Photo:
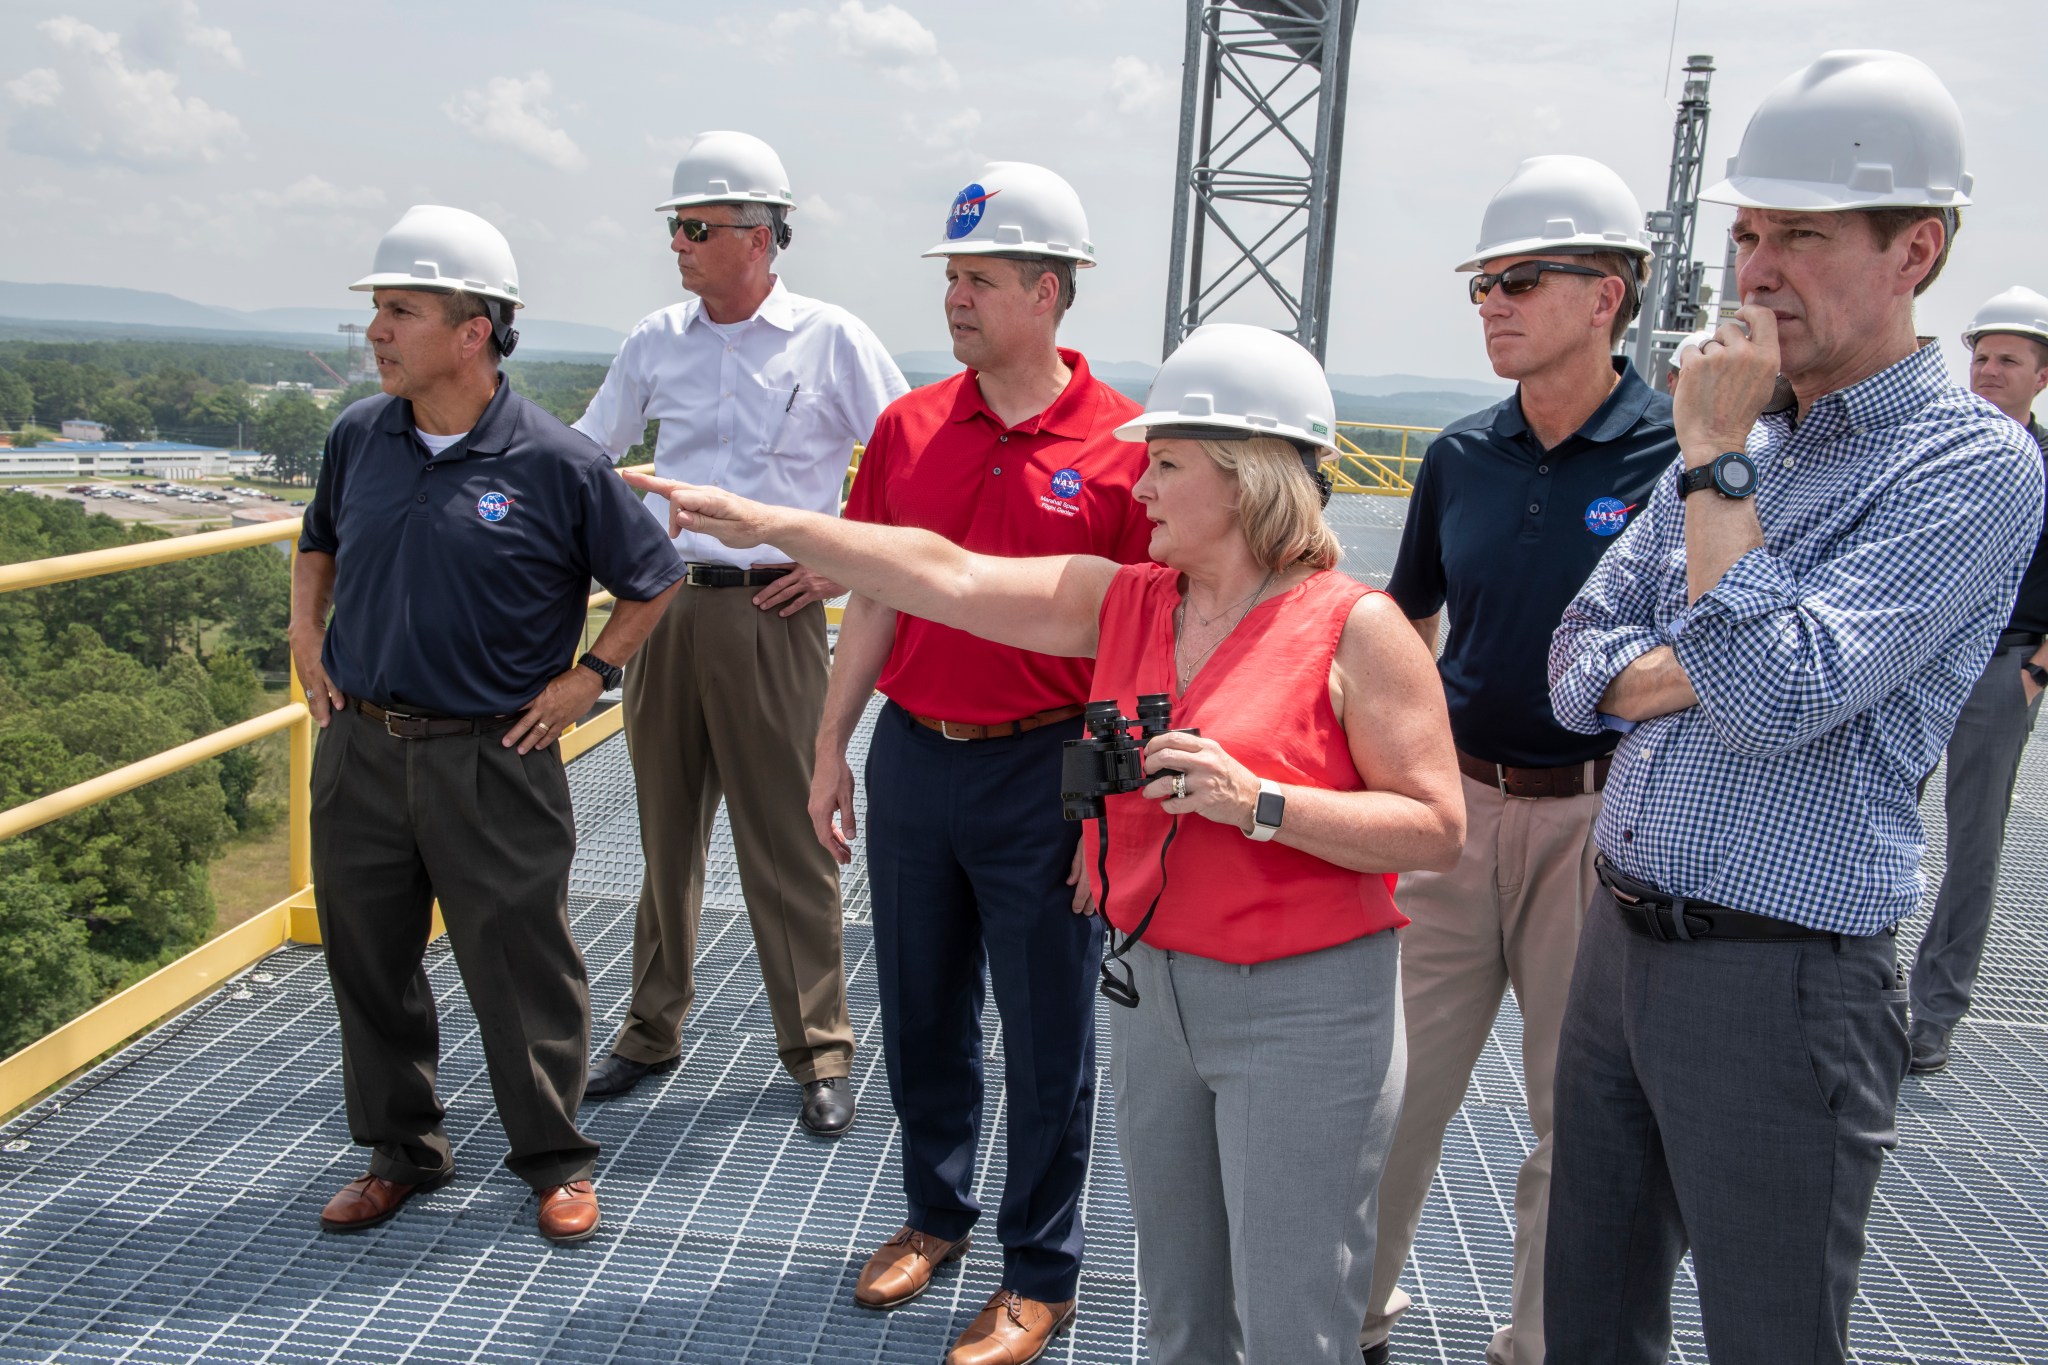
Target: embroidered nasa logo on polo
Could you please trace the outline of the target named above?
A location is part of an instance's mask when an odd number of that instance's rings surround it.
[[[946,230],[947,240],[958,240],[971,234],[978,225],[983,215],[986,202],[1001,190],[990,192],[978,183],[971,183],[958,193],[949,213]]]
[[[1614,497],[1602,497],[1593,501],[1585,511],[1584,518],[1587,528],[1595,534],[1604,537],[1614,536],[1624,529],[1628,516],[1634,509],[1634,504],[1626,505]]]
[[[1050,478],[1050,486],[1054,494],[1064,499],[1074,499],[1080,494],[1083,484],[1079,471],[1071,467],[1066,467],[1055,472]]]
[[[477,501],[476,508],[478,516],[486,522],[495,523],[503,521],[513,505],[513,500],[500,492],[494,490],[485,493]]]

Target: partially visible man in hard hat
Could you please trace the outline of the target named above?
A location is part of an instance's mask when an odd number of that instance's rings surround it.
[[[800,1087],[799,1124],[821,1138],[843,1135],[855,1118],[837,867],[804,833],[812,750],[829,668],[824,601],[842,590],[767,544],[738,552],[686,530],[674,542],[687,563],[685,582],[624,683],[625,732],[634,765],[645,867],[635,921],[632,999],[609,1055],[593,1066],[587,1098],[612,1099],[681,1060],[680,1031],[695,995],[694,964],[709,842],[723,796],[781,1064]],[[679,159],[662,211],[688,301],[654,312],[633,329],[576,427],[618,458],[657,420],[654,463],[659,476],[715,486],[775,504],[834,514],[852,453],[907,384],[875,333],[845,310],[789,291],[775,268],[794,201],[781,160],[767,143],[742,132],[701,133]],[[666,528],[666,503],[648,507]]]
[[[1916,800],[2009,612],[2043,515],[2043,456],[2024,430],[1948,380],[1937,348],[1916,346],[1913,301],[1939,274],[1969,190],[1958,107],[1928,67],[1896,52],[1829,52],[1769,93],[1748,126],[1727,178],[1702,197],[1734,204],[1741,310],[1682,372],[1673,407],[1682,459],[1567,611],[1551,650],[1552,704],[1561,723],[1583,733],[1624,730],[1595,834],[1603,886],[1588,908],[1560,1045],[1545,1312],[1552,1360],[1662,1362],[1671,1336],[1670,1291],[1681,1257],[1691,1249],[1707,1351],[1714,1362],[1843,1362],[1867,1218],[1907,1066],[1906,991],[1893,936],[1921,899],[1924,841]],[[1772,401],[1781,372],[1795,405]]]
[[[1947,835],[1945,873],[1911,973],[1911,1065],[1914,1072],[1932,1072],[1948,1064],[1951,1033],[1968,1008],[1990,924],[2007,820],[2023,751],[2037,718],[2048,677],[2048,527],[2026,570],[2009,620],[1961,712],[1947,750],[1945,809]],[[2048,446],[2048,435],[2032,415],[2032,404],[2048,385],[2048,296],[2017,286],[1985,302],[1962,337],[1971,350],[1971,389],[2029,431],[2037,446]]]
[[[1581,156],[1541,156],[1525,160],[1487,206],[1475,251],[1463,263],[1495,373],[1518,384],[1510,398],[1447,427],[1430,445],[1416,483],[1389,591],[1431,646],[1447,610],[1451,629],[1439,662],[1462,774],[1469,835],[1453,871],[1405,873],[1396,898],[1412,922],[1402,932],[1402,986],[1410,1063],[1399,1123],[1381,1185],[1374,1285],[1360,1342],[1368,1363],[1389,1359],[1388,1332],[1411,1300],[1398,1286],[1436,1172],[1444,1137],[1510,985],[1520,1010],[1525,1091],[1536,1146],[1522,1164],[1516,1187],[1512,1320],[1495,1331],[1486,1353],[1492,1365],[1540,1365],[1544,1358],[1542,1273],[1551,1153],[1551,1077],[1581,919],[1594,885],[1591,833],[1616,736],[1577,734],[1558,725],[1550,711],[1544,669],[1556,620],[1678,454],[1668,402],[1613,353],[1639,306],[1647,247],[1639,203],[1611,168]]]
[[[510,246],[489,222],[456,208],[414,206],[381,241],[372,272],[350,288],[371,292],[375,314],[366,331],[385,395],[355,402],[334,422],[293,567],[290,649],[320,735],[310,783],[315,900],[341,1028],[344,1089],[352,1138],[372,1150],[370,1169],[327,1202],[322,1225],[343,1232],[376,1226],[454,1173],[435,1085],[439,1021],[422,961],[436,899],[476,1018],[513,1172],[537,1191],[539,1232],[553,1241],[579,1241],[595,1233],[600,1215],[591,1179],[598,1147],[576,1128],[590,1030],[587,981],[565,908],[576,826],[556,739],[595,703],[606,676],[632,657],[674,592],[683,567],[600,452],[513,390],[498,368],[517,340],[512,313],[523,304]],[[588,652],[576,658],[593,577],[619,600]]]
[[[1094,998],[1102,936],[1078,862],[1078,826],[1061,817],[1061,753],[1089,697],[1092,664],[999,645],[853,597],[842,626],[818,746],[810,809],[819,842],[843,862],[856,831],[847,744],[874,689],[890,699],[877,719],[866,765],[868,855],[885,1060],[902,1139],[905,1225],[867,1260],[854,1290],[861,1306],[890,1310],[921,1294],[939,1266],[964,1254],[981,1209],[975,1193],[983,1098],[981,1003],[992,985],[1004,1039],[1008,1159],[996,1230],[1004,1251],[1001,1288],[954,1346],[949,1365],[1016,1365],[1036,1358],[1073,1317],[1083,1241],[1081,1203],[1091,1139],[1095,1081]],[[945,313],[962,373],[899,399],[878,422],[845,509],[849,518],[930,529],[971,550],[1008,555],[1087,554],[1129,563],[1145,561],[1151,527],[1130,492],[1145,467],[1145,447],[1114,436],[1139,405],[1091,375],[1081,353],[1056,345],[1057,326],[1075,298],[1074,273],[1096,263],[1081,202],[1067,181],[1041,166],[999,161],[956,195],[931,255],[946,260]]]

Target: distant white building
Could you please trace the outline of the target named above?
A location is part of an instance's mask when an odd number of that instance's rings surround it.
[[[103,423],[82,419],[68,419],[61,422],[60,433],[63,440],[68,441],[100,443],[107,441],[107,430]]]
[[[264,457],[255,450],[228,450],[174,442],[131,442],[81,441],[64,439],[24,449],[0,448],[0,479],[59,476],[93,478],[149,477],[176,479],[215,477],[254,477]],[[66,431],[75,424],[65,422]]]

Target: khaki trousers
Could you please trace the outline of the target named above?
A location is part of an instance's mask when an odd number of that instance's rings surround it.
[[[1552,1149],[1553,1089],[1558,1043],[1584,912],[1597,886],[1591,832],[1602,801],[1598,795],[1518,800],[1465,776],[1467,839],[1458,865],[1448,873],[1411,872],[1400,879],[1396,900],[1413,923],[1401,932],[1401,969],[1409,1061],[1402,1111],[1382,1181],[1373,1285],[1362,1343],[1381,1341],[1409,1301],[1398,1287],[1440,1159],[1445,1131],[1461,1103],[1507,987],[1512,985],[1523,1020],[1523,1062],[1529,1117],[1538,1142],[1520,1168],[1517,1184],[1511,1325],[1498,1331],[1486,1354],[1495,1365],[1542,1365],[1544,1358],[1542,1283]]]
[[[782,1064],[798,1082],[849,1075],[853,1038],[846,999],[838,867],[813,834],[806,803],[828,672],[825,609],[814,603],[788,619],[753,606],[754,589],[683,587],[629,667],[624,692],[625,730],[635,773],[645,869],[635,926],[633,996],[613,1050],[631,1060],[651,1064],[679,1055],[681,1026],[694,998],[693,974],[708,849],[721,794],[733,829],[741,882]]]

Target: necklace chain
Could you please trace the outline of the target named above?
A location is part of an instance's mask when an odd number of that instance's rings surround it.
[[[1185,645],[1185,622],[1190,599],[1184,594],[1174,612],[1176,669],[1179,690],[1185,692],[1195,673],[1244,620],[1271,583],[1276,573],[1270,570],[1251,595],[1232,606],[1242,606],[1236,618],[1191,660],[1183,664],[1181,658]],[[1226,615],[1231,608],[1225,608],[1212,617],[1204,618],[1198,608],[1193,613],[1202,627],[1209,627]]]

